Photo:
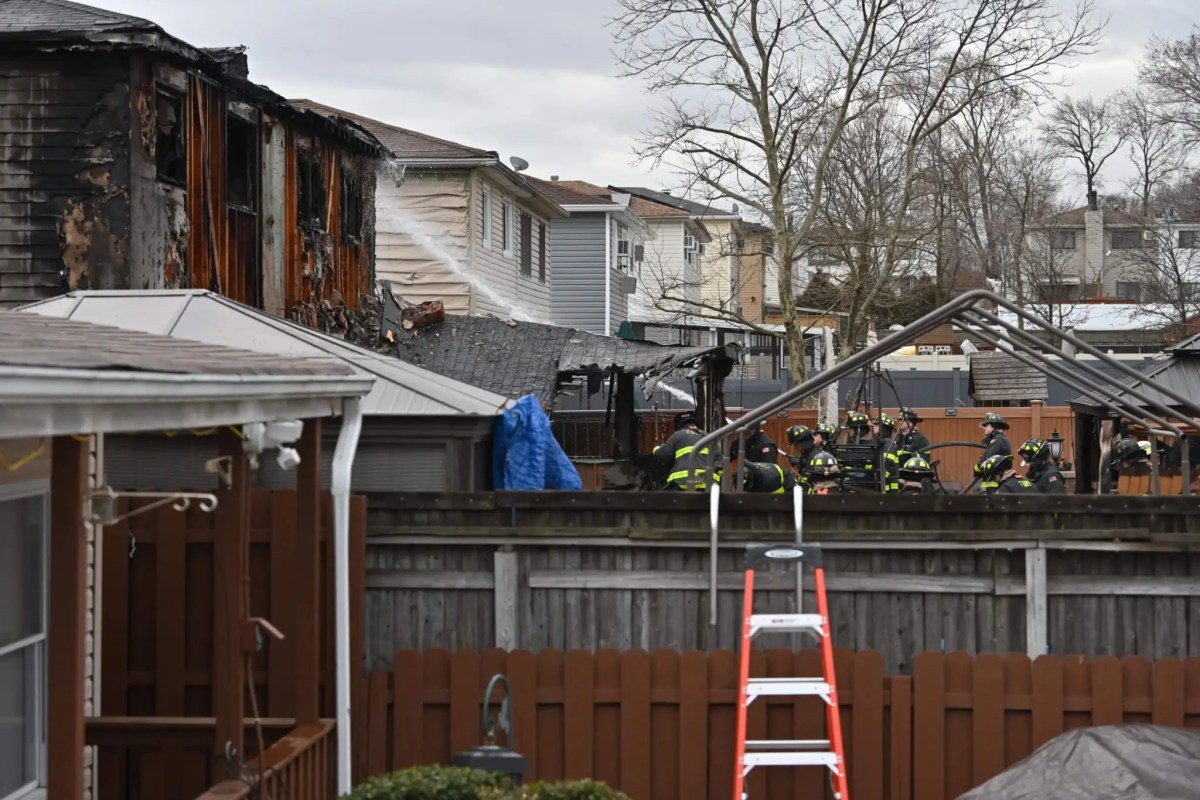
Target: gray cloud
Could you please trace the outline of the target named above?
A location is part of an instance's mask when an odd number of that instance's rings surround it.
[[[618,79],[607,20],[616,11],[613,0],[297,0],[274,2],[244,0],[93,0],[95,5],[151,19],[176,36],[200,46],[244,44],[249,48],[251,77],[290,97],[305,97],[466,144],[528,159],[533,173],[617,184],[678,185],[670,174],[632,163],[635,136],[648,122],[647,110],[651,102],[637,81]],[[1194,0],[1098,0],[1097,11],[1111,18],[1102,52],[1081,62],[1066,74],[1070,93],[1104,95],[1133,83],[1141,50],[1152,33],[1179,37],[1190,31],[1195,19]],[[1123,158],[1107,173],[1106,187],[1114,190],[1130,172]]]

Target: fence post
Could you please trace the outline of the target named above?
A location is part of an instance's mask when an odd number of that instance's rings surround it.
[[[1048,644],[1046,548],[1040,546],[1025,550],[1026,639],[1027,654],[1032,660],[1046,653]]]
[[[494,554],[494,596],[495,618],[495,646],[506,651],[517,649],[518,645],[517,614],[517,601],[519,589],[519,573],[518,556],[508,544]]]
[[[1030,404],[1031,412],[1031,429],[1030,438],[1042,438],[1042,423],[1043,401],[1039,400],[1031,400]]]

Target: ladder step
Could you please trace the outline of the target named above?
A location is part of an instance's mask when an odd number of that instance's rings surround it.
[[[750,699],[759,696],[820,696],[827,699],[830,693],[830,684],[823,678],[760,678],[747,681],[746,693]]]
[[[820,614],[754,614],[750,616],[751,626],[750,636],[763,631],[784,632],[810,632],[818,636],[824,636],[824,625]]]
[[[775,750],[806,751],[827,751],[831,745],[828,739],[815,739],[813,740],[747,740],[745,744],[746,750],[766,751]]]
[[[836,753],[826,751],[824,752],[766,752],[746,753],[743,757],[743,770],[747,773],[755,767],[764,766],[826,766],[832,768],[836,768],[838,764],[838,757]]]

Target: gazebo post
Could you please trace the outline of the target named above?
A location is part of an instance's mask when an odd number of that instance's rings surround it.
[[[88,443],[69,436],[55,436],[52,445],[50,538],[49,549],[49,622],[47,640],[48,681],[47,750],[56,759],[48,777],[47,800],[79,800],[83,794],[83,780],[86,588],[86,563],[87,545],[85,519],[88,512]]]

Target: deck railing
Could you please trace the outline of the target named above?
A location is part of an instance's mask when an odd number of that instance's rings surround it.
[[[286,798],[290,800],[327,800],[335,795],[332,754],[335,744],[334,735],[335,725],[332,720],[324,720],[317,723],[300,725],[268,748],[262,759],[252,759],[241,779],[227,779],[207,790],[198,800],[261,800]]]

